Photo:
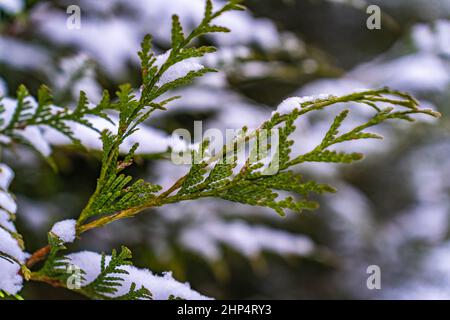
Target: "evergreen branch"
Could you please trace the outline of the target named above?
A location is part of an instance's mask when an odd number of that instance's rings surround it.
[[[363,155],[359,153],[339,153],[333,150],[327,150],[330,146],[347,141],[365,139],[380,139],[380,136],[362,131],[368,128],[392,119],[411,121],[410,115],[423,114],[438,117],[438,113],[428,109],[420,109],[415,99],[404,93],[385,88],[360,92],[338,97],[330,97],[305,103],[287,114],[274,113],[272,117],[257,129],[249,132],[245,127],[232,143],[226,145],[215,155],[193,164],[188,174],[182,177],[171,187],[164,192],[139,206],[123,210],[112,215],[100,218],[84,225],[79,226],[78,232],[82,233],[88,230],[99,227],[124,218],[132,217],[147,208],[162,206],[166,204],[208,197],[217,197],[246,204],[270,207],[280,214],[284,214],[284,209],[291,209],[296,211],[316,209],[317,204],[308,200],[306,196],[310,193],[334,192],[333,187],[312,182],[301,182],[301,177],[286,170],[293,166],[306,162],[350,163],[362,159]],[[294,121],[305,114],[343,103],[359,102],[364,105],[363,101],[369,101],[392,95],[403,101],[399,106],[408,109],[399,111],[389,108],[382,109],[377,108],[373,117],[366,122],[345,133],[339,135],[339,128],[348,115],[349,111],[342,112],[334,120],[321,143],[311,151],[290,160],[292,141],[288,138],[295,130]],[[251,163],[249,157],[237,175],[232,175],[233,170],[236,166],[236,158],[230,163],[218,160],[229,159],[236,154],[236,149],[251,140],[256,140],[256,146],[260,141],[260,134],[263,129],[279,128],[280,140],[278,154],[280,171],[275,175],[264,175],[258,172],[262,167],[261,162]],[[288,191],[300,196],[299,200],[289,197],[279,200],[277,190]],[[207,145],[206,140],[192,157],[198,161]]]
[[[49,245],[40,250],[40,255],[45,254],[46,258],[45,262],[41,269],[37,273],[33,273],[32,277],[36,277],[38,275],[45,278],[52,279],[53,283],[60,282],[65,283],[70,275],[67,271],[68,270],[69,260],[64,257],[60,257],[59,254],[62,251],[67,249],[64,244],[59,238],[59,237],[50,232],[48,234],[48,241]],[[33,264],[38,262],[35,254],[27,261],[27,265],[30,269],[33,265]]]
[[[81,90],[79,100],[77,107],[73,110],[55,106],[52,102],[52,97],[49,88],[43,85],[39,88],[37,102],[35,106],[32,102],[30,94],[26,87],[22,85],[17,89],[17,105],[7,126],[0,130],[0,134],[21,140],[17,135],[17,130],[22,130],[30,126],[48,126],[58,131],[79,145],[79,140],[75,137],[74,133],[67,123],[71,122],[78,123],[93,130],[98,131],[86,118],[86,116],[97,116],[111,121],[105,111],[110,108],[108,91],[104,92],[102,100],[97,106],[90,108],[86,94]],[[3,104],[0,109],[0,117],[4,110]]]
[[[57,238],[49,235],[49,239],[52,250],[43,268],[37,272],[30,273],[30,279],[34,281],[46,282],[55,287],[67,288],[92,299],[113,300],[129,300],[152,299],[152,295],[150,291],[144,287],[137,289],[135,283],[131,283],[128,292],[120,296],[115,296],[124,281],[119,275],[126,275],[129,273],[122,267],[131,265],[131,251],[124,246],[118,254],[114,249],[108,260],[104,253],[102,255],[100,265],[100,272],[96,278],[87,285],[79,288],[68,288],[68,280],[69,274],[66,269],[71,265],[70,259],[63,256],[60,257],[56,255],[59,251],[65,249],[61,244],[56,242]],[[79,281],[86,281],[82,275]],[[79,270],[83,276],[85,274],[84,270]]]
[[[121,286],[122,278],[118,277],[118,275],[123,274],[129,274],[121,267],[133,264],[128,260],[131,259],[131,252],[127,247],[122,247],[122,251],[118,254],[114,249],[109,262],[106,264],[106,258],[105,254],[102,254],[101,263],[101,269],[100,273],[97,278],[93,280],[90,284],[85,287],[83,287],[83,291],[88,293],[90,296],[94,295],[100,298],[105,299],[109,295],[116,293],[119,287]]]
[[[122,85],[116,94],[119,101],[113,107],[119,111],[119,124],[116,134],[106,131],[102,133],[103,149],[102,167],[95,191],[80,215],[76,226],[80,227],[86,219],[95,215],[100,215],[114,214],[128,208],[143,206],[154,198],[154,193],[160,190],[160,187],[139,181],[135,183],[129,188],[124,188],[133,178],[122,175],[117,175],[123,168],[125,162],[128,166],[132,160],[134,150],[130,150],[123,162],[119,161],[119,149],[124,140],[138,130],[137,126],[148,118],[155,109],[165,109],[164,105],[179,97],[173,97],[156,104],[155,99],[168,91],[190,82],[194,79],[214,70],[204,67],[199,70],[194,70],[170,82],[159,84],[162,77],[171,68],[187,59],[200,57],[215,50],[213,47],[188,47],[197,37],[213,32],[221,31],[210,24],[212,21],[227,11],[242,9],[237,5],[240,1],[232,0],[219,10],[214,13],[211,1],[207,1],[204,20],[185,38],[179,18],[175,15],[172,20],[172,41],[173,47],[165,60],[159,68],[156,64],[156,57],[152,51],[151,36],[145,36],[138,54],[141,60],[142,74],[142,91],[139,100],[133,94],[130,85]]]

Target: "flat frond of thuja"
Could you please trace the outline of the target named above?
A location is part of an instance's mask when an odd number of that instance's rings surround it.
[[[194,70],[172,81],[164,83],[160,82],[165,73],[178,64],[188,59],[201,57],[208,53],[214,52],[215,48],[206,46],[196,47],[189,46],[195,39],[203,35],[213,32],[224,32],[229,30],[212,25],[213,21],[225,12],[233,10],[241,10],[240,1],[233,0],[217,11],[213,10],[212,2],[207,0],[204,17],[198,26],[193,29],[189,35],[185,35],[178,17],[173,15],[172,24],[172,49],[167,54],[166,60],[158,66],[157,58],[152,50],[151,36],[145,36],[138,54],[141,60],[142,76],[141,96],[138,100],[133,93],[130,85],[122,85],[117,92],[117,101],[113,105],[113,109],[119,111],[119,125],[116,133],[106,131],[102,133],[103,149],[102,167],[95,191],[78,219],[78,225],[82,225],[89,217],[96,216],[112,215],[113,220],[118,212],[132,208],[130,215],[154,202],[155,193],[162,189],[158,186],[140,181],[135,182],[130,185],[132,178],[118,173],[131,163],[136,145],[123,160],[119,160],[120,153],[119,149],[124,140],[138,130],[138,125],[145,121],[155,110],[164,110],[167,103],[180,97],[176,96],[171,97],[161,102],[155,102],[156,98],[168,91],[190,82],[194,79],[214,70],[205,67],[198,70]]]
[[[133,178],[120,172],[132,164],[135,150],[137,149],[138,144],[133,145],[128,154],[121,160],[119,158],[119,151],[117,141],[117,137],[108,131],[102,132],[103,149],[102,170],[97,184],[97,188],[79,217],[78,223],[81,223],[90,217],[104,215],[112,214],[125,209],[141,206],[153,199],[156,193],[161,190],[161,187],[144,181],[142,179],[132,182]]]
[[[186,178],[177,194],[180,195],[185,195],[197,193],[200,190],[204,189],[206,186],[207,180],[205,176],[207,172],[205,168],[206,162],[202,161],[203,155],[209,145],[209,140],[204,140],[197,150],[192,150],[192,164]],[[210,183],[214,184],[216,181],[209,179]],[[217,169],[215,175],[221,174]],[[214,172],[211,173],[214,174]]]
[[[121,296],[114,298],[114,300],[152,300],[152,295],[150,291],[143,286],[142,286],[138,289],[136,289],[136,284],[132,283],[130,286],[129,292]]]
[[[131,251],[126,247],[122,247],[120,252],[113,250],[111,256],[101,255],[100,268],[100,272],[95,279],[85,286],[71,288],[72,290],[82,294],[93,299],[114,300],[125,300],[152,299],[152,295],[150,291],[144,287],[137,288],[136,283],[131,283],[128,292],[120,296],[117,296],[118,289],[123,285],[124,280],[120,275],[128,275],[128,271],[124,270],[123,267],[132,265],[131,259],[132,257]],[[58,253],[67,249],[58,237],[50,232],[48,236],[50,248],[50,251],[42,268],[37,272],[32,272],[31,277],[35,280],[48,282],[56,286],[64,286],[76,271],[76,281],[82,282],[86,280],[85,277],[86,272],[77,266],[72,264],[71,260],[67,257]]]
[[[14,138],[20,141],[22,139],[17,134],[17,130],[22,130],[29,126],[47,126],[53,128],[72,140],[75,144],[80,144],[69,125],[70,122],[78,123],[88,127],[93,130],[97,130],[86,118],[86,116],[95,116],[110,120],[105,111],[110,108],[108,91],[104,92],[101,102],[96,107],[89,107],[89,102],[85,93],[81,90],[78,104],[75,109],[58,107],[54,105],[50,89],[44,85],[39,88],[36,103],[32,103],[30,93],[24,85],[20,85],[17,91],[17,105],[12,114],[10,121],[4,128],[0,130],[1,134]],[[0,118],[5,110],[0,100]]]
[[[168,82],[160,83],[161,78],[170,68],[183,61],[193,58],[198,58],[217,50],[212,46],[188,47],[195,39],[210,33],[221,32],[229,32],[230,30],[224,27],[218,26],[213,24],[214,20],[226,12],[236,10],[242,10],[243,8],[240,4],[243,0],[232,0],[220,9],[215,12],[211,0],[207,0],[203,19],[198,26],[193,29],[188,35],[185,35],[178,16],[174,15],[172,18],[172,48],[167,54],[167,58],[159,67],[157,64],[157,58],[152,50],[151,36],[147,35],[144,39],[141,46],[141,50],[138,54],[141,60],[142,74],[142,87],[141,104],[148,105],[155,102],[154,100],[163,94],[168,91],[189,83],[196,78],[200,77],[209,72],[214,72],[215,70],[210,68],[204,67],[198,70],[192,70],[185,75]]]
[[[60,252],[66,250],[67,248],[64,244],[59,237],[50,232],[48,234],[48,241],[50,249],[44,264],[40,270],[34,274],[39,276],[41,278],[46,277],[62,283],[65,283],[72,273],[68,272],[69,268],[70,260],[63,256],[59,255]],[[80,280],[84,280],[83,273],[81,269]]]
[[[84,294],[93,298],[100,299],[136,300],[139,299],[151,299],[152,295],[150,291],[143,286],[136,290],[136,283],[131,283],[129,292],[121,296],[113,297],[122,285],[123,280],[120,276],[129,273],[122,267],[132,265],[131,259],[132,255],[130,250],[123,246],[118,254],[116,250],[113,251],[107,262],[107,257],[103,253],[101,259],[100,274],[90,283],[86,286],[78,289]]]
[[[339,97],[333,96],[312,100],[300,104],[289,112],[281,114],[276,112],[256,130],[250,131],[244,127],[236,136],[231,145],[225,145],[222,151],[213,156],[207,156],[208,141],[203,141],[198,150],[192,151],[192,165],[187,175],[180,178],[171,188],[157,195],[158,187],[152,186],[150,196],[130,208],[108,206],[105,211],[91,210],[104,204],[96,200],[89,208],[93,214],[109,214],[116,210],[123,210],[110,216],[90,223],[86,226],[80,226],[82,231],[124,218],[133,216],[147,207],[161,206],[165,204],[208,197],[214,197],[244,204],[271,208],[281,215],[288,209],[295,211],[310,210],[317,208],[318,204],[310,199],[310,195],[336,191],[331,186],[310,181],[303,181],[301,177],[289,169],[302,163],[311,162],[340,163],[346,164],[363,159],[363,155],[358,152],[338,152],[332,147],[344,142],[367,139],[381,139],[382,137],[366,130],[389,120],[398,120],[413,121],[413,115],[420,114],[439,116],[439,114],[429,109],[421,109],[414,98],[404,93],[384,88],[383,89],[362,91]],[[345,132],[341,132],[341,127],[351,111],[345,110],[337,115],[319,144],[308,152],[292,157],[293,142],[290,136],[296,131],[295,120],[308,113],[320,111],[342,103],[372,107],[373,115],[366,121]],[[124,176],[111,175],[115,167],[108,166],[110,156],[111,149],[115,154],[111,157],[117,160],[118,150],[108,146],[114,146],[114,139],[107,133],[105,141],[104,170],[110,173],[101,175],[100,182],[107,176],[111,178],[103,183],[108,194],[98,193],[94,199],[115,199],[123,194],[115,190],[131,179]],[[254,146],[247,159],[238,167],[238,149],[252,141]],[[272,138],[274,129],[278,136],[279,142],[275,147],[266,142]],[[273,173],[267,175],[267,170],[274,166],[278,169]],[[260,150],[264,145],[267,150]],[[83,222],[86,216],[79,220]],[[382,103],[384,107],[377,107]]]
[[[285,114],[276,113],[258,129],[248,132],[246,128],[242,129],[243,134],[233,143],[237,145],[246,143],[254,139],[255,150],[260,145],[269,145],[268,149],[273,148],[273,157],[267,167],[251,152],[249,157],[244,163],[237,174],[233,174],[233,170],[237,165],[236,160],[225,162],[220,160],[229,159],[229,146],[218,156],[193,163],[190,171],[181,181],[179,191],[174,197],[173,202],[204,197],[216,197],[245,204],[273,208],[279,215],[284,215],[286,209],[297,211],[317,209],[318,204],[308,199],[308,195],[336,191],[330,186],[310,181],[303,181],[300,176],[287,169],[305,162],[350,163],[363,159],[363,154],[356,152],[348,153],[334,151],[332,147],[343,142],[367,139],[379,139],[383,137],[365,130],[388,120],[400,120],[413,121],[413,114],[424,114],[432,116],[440,116],[432,110],[419,108],[418,102],[412,97],[404,93],[385,88],[378,90],[369,90],[340,97],[332,96],[300,104],[290,112]],[[373,116],[365,122],[346,132],[340,132],[342,124],[349,114],[349,110],[345,110],[335,117],[320,144],[310,151],[292,158],[291,155],[293,142],[289,137],[296,129],[294,122],[301,116],[314,111],[319,111],[340,103],[356,103],[371,106],[374,110]],[[262,132],[266,132],[274,129],[278,130],[279,144],[275,147],[265,143],[269,136],[260,137]],[[275,164],[277,168],[276,174],[265,174],[264,170]],[[378,102],[391,105],[383,108],[376,107]],[[279,191],[286,191],[292,195],[281,196]],[[236,153],[236,147],[232,146],[231,151],[232,155]],[[270,150],[265,150],[263,158],[268,155]]]

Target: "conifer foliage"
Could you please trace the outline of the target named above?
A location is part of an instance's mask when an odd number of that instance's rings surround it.
[[[186,33],[177,15],[172,18],[171,50],[159,56],[152,51],[152,39],[149,34],[144,38],[139,54],[142,70],[142,84],[138,95],[129,84],[120,86],[113,100],[106,91],[99,105],[91,106],[84,92],[80,93],[78,105],[75,109],[54,107],[49,89],[43,85],[39,90],[35,101],[24,86],[18,87],[16,107],[9,111],[2,104],[0,134],[10,139],[4,145],[9,146],[16,142],[25,142],[21,133],[28,128],[51,127],[79,144],[68,124],[74,122],[99,131],[86,117],[95,116],[111,121],[110,114],[119,114],[116,131],[103,130],[100,135],[103,146],[100,172],[95,190],[76,221],[75,233],[78,238],[85,232],[125,218],[133,217],[145,209],[200,198],[215,197],[247,205],[269,207],[282,216],[288,211],[314,210],[318,205],[310,199],[310,195],[336,191],[331,186],[313,181],[308,181],[291,169],[305,162],[349,163],[362,159],[362,154],[339,152],[333,147],[344,142],[365,139],[378,139],[382,137],[367,130],[388,120],[412,121],[415,114],[438,116],[434,111],[420,108],[418,102],[410,95],[387,88],[361,91],[342,96],[323,96],[306,99],[294,98],[284,102],[257,130],[242,128],[230,145],[224,145],[220,152],[213,154],[206,153],[210,141],[206,140],[193,152],[191,168],[185,176],[181,177],[167,190],[150,182],[135,179],[122,171],[132,165],[137,144],[133,145],[126,154],[121,154],[121,146],[155,111],[170,108],[170,102],[181,97],[174,96],[161,100],[161,96],[214,70],[199,64],[196,59],[216,50],[211,46],[195,46],[195,39],[214,32],[230,32],[227,28],[215,24],[216,18],[232,10],[243,10],[240,0],[232,0],[220,9],[214,8],[211,0],[207,0],[203,19],[190,33]],[[68,245],[59,235],[49,231],[48,246],[35,252],[27,259],[18,259],[0,249],[0,258],[8,263],[17,265],[17,276],[30,281],[40,281],[73,290],[94,299],[151,299],[156,297],[188,299],[204,297],[191,290],[187,285],[178,283],[170,276],[158,277],[147,271],[131,267],[131,251],[125,247],[109,256],[82,252],[75,256],[65,253]],[[344,104],[372,108],[373,114],[367,121],[349,130],[343,130],[342,126],[351,111],[344,110],[334,120],[318,145],[307,153],[293,156],[292,134],[296,131],[296,120],[305,114],[327,110],[334,106]],[[5,236],[21,241],[20,235],[5,224],[13,218],[15,211],[2,205],[7,218],[0,220],[1,231],[6,229]],[[7,287],[8,279],[0,279],[0,298],[8,294],[16,294],[21,287]],[[79,286],[67,285],[73,274],[67,271],[71,265],[78,265],[81,269],[78,276]],[[163,292],[157,287],[149,288],[148,276],[156,283],[168,282],[175,292]],[[246,159],[239,159],[237,151],[248,144],[254,146]],[[278,136],[278,145],[267,144],[276,132]],[[272,165],[278,169],[272,174],[265,174]],[[262,145],[268,145],[262,153],[257,148]],[[96,258],[88,264],[81,259]],[[0,270],[0,278],[10,276]],[[35,270],[38,262],[42,262],[40,269]]]

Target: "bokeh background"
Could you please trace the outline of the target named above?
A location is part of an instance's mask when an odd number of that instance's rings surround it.
[[[296,168],[305,176],[337,186],[339,193],[319,198],[322,207],[314,212],[292,213],[283,218],[268,210],[209,199],[151,210],[132,220],[122,221],[87,234],[69,249],[73,251],[85,249],[109,252],[123,244],[133,249],[136,265],[158,272],[171,270],[177,280],[190,282],[194,289],[217,298],[254,299],[373,299],[450,299],[450,124],[448,120],[450,101],[450,0],[246,0],[249,11],[229,14],[220,21],[233,30],[231,34],[211,36],[201,41],[218,46],[219,51],[202,62],[222,70],[178,91],[184,98],[173,103],[167,112],[157,114],[145,125],[155,129],[160,137],[168,137],[176,128],[193,128],[193,120],[203,120],[205,127],[238,128],[244,125],[257,126],[284,98],[322,93],[343,94],[361,88],[377,88],[385,85],[414,94],[424,105],[440,111],[444,116],[438,121],[420,121],[412,126],[397,125],[379,128],[387,138],[380,142],[369,141],[357,148],[366,152],[366,160],[352,165],[309,165]],[[57,105],[75,105],[79,89],[85,90],[93,103],[98,102],[103,87],[113,93],[123,81],[139,88],[138,47],[144,34],[153,33],[156,50],[163,53],[170,44],[170,16],[177,12],[187,30],[202,17],[203,0],[168,0],[48,1],[0,0],[0,95],[14,97],[18,84],[25,83],[33,93],[42,82],[52,88]],[[69,146],[54,146],[54,159],[60,171],[54,172],[46,161],[28,149],[18,146],[13,151],[2,151],[3,160],[17,172],[12,188],[18,199],[18,229],[24,234],[28,252],[45,245],[47,232],[55,221],[76,217],[94,188],[99,168],[98,154],[80,151]],[[172,165],[164,153],[145,152],[131,170],[132,174],[166,186],[186,170]],[[321,114],[306,119],[295,139],[311,146],[321,135],[331,115]],[[83,298],[78,295],[42,284],[26,284],[23,295],[27,299],[56,298]],[[368,30],[366,7],[376,3],[382,10],[382,30]],[[70,30],[66,27],[67,7],[72,4],[81,7],[81,30]],[[379,265],[382,275],[382,290],[367,290],[368,265]]]

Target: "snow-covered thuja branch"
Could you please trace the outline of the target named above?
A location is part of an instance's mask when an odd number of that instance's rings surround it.
[[[86,94],[82,91],[80,95],[78,104],[74,110],[58,107],[53,104],[50,90],[44,85],[39,88],[37,101],[31,97],[25,86],[21,85],[17,91],[17,101],[12,108],[9,99],[5,102],[0,100],[0,134],[3,143],[7,145],[14,141],[21,142],[32,146],[43,155],[47,156],[51,153],[47,144],[43,139],[41,132],[41,127],[46,126],[54,129],[73,141],[75,144],[80,144],[69,123],[77,123],[87,127],[93,130],[98,130],[87,118],[89,116],[96,116],[111,121],[104,111],[110,106],[108,93],[105,91],[102,101],[96,107],[90,107]]]
[[[334,150],[334,146],[348,141],[364,139],[377,139],[381,137],[366,130],[388,120],[394,119],[412,121],[415,114],[438,116],[434,111],[420,108],[418,102],[408,94],[388,89],[359,91],[345,96],[321,96],[313,98],[291,98],[283,102],[267,121],[254,131],[244,127],[232,140],[213,153],[205,153],[210,141],[206,140],[192,154],[190,171],[165,190],[160,186],[123,174],[123,170],[131,165],[138,145],[134,144],[123,156],[123,145],[156,110],[164,110],[171,101],[180,97],[157,100],[165,93],[186,84],[212,70],[197,63],[195,59],[215,50],[211,47],[196,47],[191,44],[198,37],[213,32],[227,32],[227,29],[213,24],[215,19],[228,11],[241,9],[240,0],[232,0],[215,12],[211,1],[207,0],[204,19],[186,36],[177,16],[172,18],[172,49],[158,57],[152,52],[151,36],[145,36],[139,56],[142,64],[142,83],[140,96],[136,96],[129,85],[122,85],[116,93],[117,99],[111,101],[106,93],[98,107],[88,109],[86,96],[81,95],[79,106],[75,111],[65,110],[53,113],[47,89],[41,89],[36,109],[28,111],[25,101],[28,94],[23,88],[19,89],[17,107],[2,134],[14,139],[19,131],[35,125],[48,125],[71,138],[72,132],[67,130],[66,121],[73,121],[90,127],[83,119],[87,114],[107,118],[105,111],[112,110],[119,113],[116,131],[105,130],[101,132],[103,149],[101,170],[95,190],[77,219],[58,222],[48,234],[49,244],[26,258],[5,252],[3,256],[17,263],[16,277],[45,282],[55,286],[65,287],[95,299],[168,299],[172,297],[187,299],[206,298],[192,290],[189,286],[175,281],[169,273],[161,277],[131,266],[131,252],[126,248],[109,256],[88,252],[63,255],[66,246],[85,232],[125,218],[133,217],[148,208],[163,206],[167,204],[208,197],[219,198],[239,203],[270,208],[283,216],[286,210],[298,211],[315,209],[318,205],[309,199],[310,194],[336,191],[330,186],[305,180],[290,168],[306,162],[350,163],[362,158],[361,153],[347,153]],[[348,131],[341,128],[350,111],[344,111],[338,115],[324,134],[323,140],[313,149],[300,155],[293,155],[291,135],[296,131],[295,120],[308,113],[324,110],[345,103],[373,108],[373,117]],[[239,159],[239,150],[251,145],[249,156]],[[73,275],[68,270],[79,270],[77,286],[73,282]],[[278,144],[266,143],[277,135]],[[40,270],[34,270],[37,263],[43,261]],[[11,276],[5,273],[1,269],[0,278]],[[266,173],[273,167],[277,169],[270,174]],[[266,146],[262,153],[261,146]]]
[[[19,272],[27,273],[27,270],[24,266],[27,256],[24,250],[24,244],[21,235],[18,233],[14,223],[17,206],[13,197],[8,190],[11,182],[14,176],[14,172],[6,164],[0,164],[0,298],[10,295],[16,295],[21,289],[23,280]]]

